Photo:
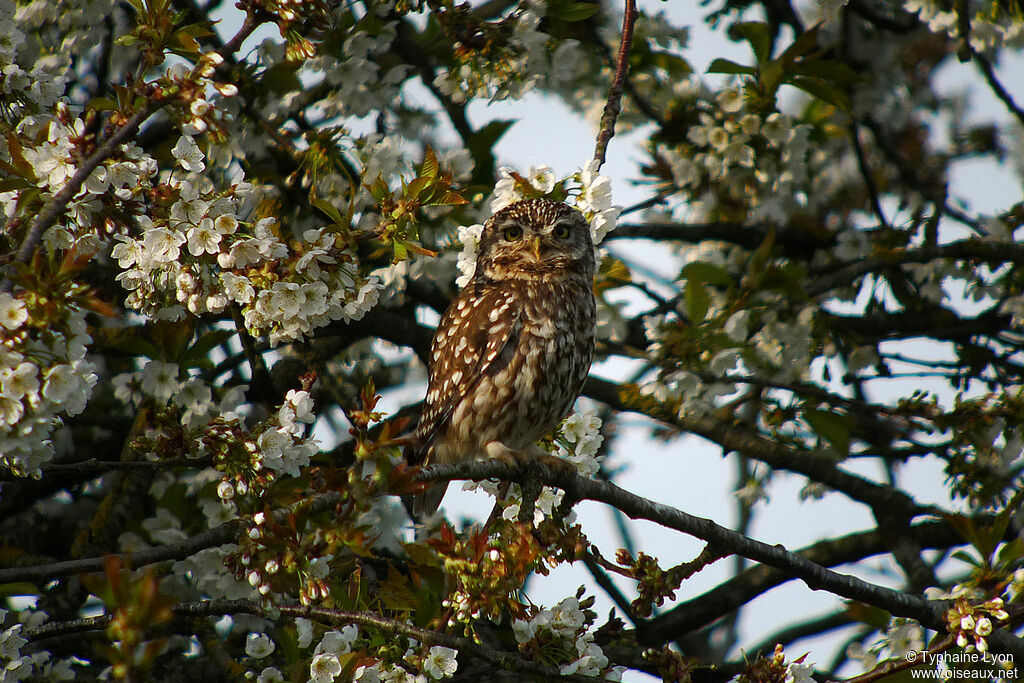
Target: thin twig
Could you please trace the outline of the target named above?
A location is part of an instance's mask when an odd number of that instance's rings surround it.
[[[583,561],[585,566],[591,574],[595,581],[615,604],[636,627],[640,619],[636,614],[631,603],[615,584],[599,562],[599,558],[589,554],[584,554]]]
[[[637,10],[635,0],[626,0],[623,22],[621,41],[617,55],[615,69],[607,100],[601,120],[594,155],[599,170],[605,161],[607,146],[614,134],[615,124],[621,109],[621,100],[628,71],[628,59],[632,41],[633,31],[637,18]]]
[[[703,414],[679,414],[678,410],[645,397],[642,408],[630,398],[631,387],[624,387],[591,375],[585,383],[584,394],[621,411],[635,412],[703,437],[720,445],[727,451],[739,451],[774,468],[800,473],[871,507],[888,507],[901,510],[910,515],[929,514],[935,509],[920,505],[904,492],[875,482],[837,467],[834,455],[824,450],[802,451],[770,440],[758,434]]]
[[[957,48],[957,55],[960,62],[964,63],[970,60],[972,51],[970,44],[971,25],[968,4],[968,0],[956,0],[956,9],[958,33]]]
[[[860,171],[865,183],[873,210],[882,227],[889,228],[889,223],[882,209],[878,187],[867,160],[866,154],[860,139],[860,127],[855,121],[850,128],[851,139]]]
[[[909,653],[904,657],[888,660],[883,662],[867,673],[848,679],[843,679],[843,683],[870,683],[887,677],[898,672],[926,664],[927,655],[937,655],[951,648],[955,642],[952,636],[947,636],[924,651]],[[931,666],[934,667],[936,658],[932,660]]]
[[[187,558],[204,549],[221,545],[238,539],[243,527],[242,520],[233,520],[190,537],[181,543],[158,546],[134,552],[114,555],[125,564],[134,568],[169,560],[179,560]],[[105,557],[95,556],[86,558],[53,562],[46,564],[6,568],[0,569],[0,583],[31,582],[44,582],[67,576],[103,570]]]
[[[1006,89],[998,79],[991,63],[984,55],[974,52],[973,57],[974,61],[984,76],[987,82],[994,93],[1004,104],[1012,115],[1024,126],[1024,112],[1019,105],[1017,105],[1012,96]]]
[[[832,613],[801,623],[785,627],[767,637],[758,644],[749,648],[743,648],[742,652],[747,662],[760,655],[769,656],[777,644],[788,646],[794,642],[802,639],[821,636],[826,632],[850,626],[854,621],[846,611]]]

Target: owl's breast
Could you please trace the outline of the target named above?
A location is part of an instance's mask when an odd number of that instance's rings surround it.
[[[563,419],[581,390],[593,357],[595,328],[595,308],[592,292],[587,283],[556,282],[549,285],[532,287],[521,299],[523,328],[517,353],[506,370],[506,379],[515,386],[511,398],[517,418],[509,430],[510,447],[522,447],[545,435]]]

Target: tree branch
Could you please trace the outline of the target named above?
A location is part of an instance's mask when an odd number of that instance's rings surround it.
[[[532,462],[520,467],[513,467],[503,462],[491,460],[484,462],[469,462],[431,466],[420,471],[415,478],[421,482],[448,481],[454,479],[470,479],[480,481],[492,478],[521,482],[529,478],[562,489],[576,500],[592,500],[614,506],[633,519],[647,520],[704,540],[723,551],[733,553],[775,568],[801,580],[813,590],[825,590],[837,596],[882,608],[894,615],[912,618],[931,630],[946,632],[943,617],[946,604],[868,582],[853,576],[835,572],[777,545],[770,545],[725,528],[708,519],[698,517],[630,493],[610,482],[584,478],[564,470],[554,470],[539,462]],[[1008,652],[1024,661],[1024,641],[1004,629],[996,629],[989,637],[991,644],[1000,651]]]
[[[137,134],[142,124],[153,114],[168,104],[170,100],[158,102],[149,97],[145,97],[140,108],[87,159],[83,163],[37,215],[31,224],[15,255],[15,263],[26,263],[46,230],[53,225],[93,171],[104,161],[112,156],[121,145]],[[235,52],[260,23],[251,14],[247,14],[245,22],[236,34],[222,49],[222,56]],[[3,269],[4,281],[0,287],[0,291],[9,291],[12,285],[8,275],[13,264],[9,264]]]
[[[560,488],[577,500],[595,500],[615,507],[634,519],[644,519],[707,541],[720,550],[739,555],[777,569],[802,580],[814,590],[827,590],[839,596],[872,604],[899,615],[914,618],[929,624],[941,624],[941,607],[922,598],[881,586],[871,584],[855,577],[837,573],[777,545],[773,546],[750,538],[719,525],[711,520],[694,516],[671,507],[635,495],[610,482],[584,478],[565,471],[553,471],[540,463],[532,463],[518,469],[500,461],[484,461],[430,466],[417,474],[416,481],[431,482],[458,479],[481,480],[495,478],[520,482],[528,477],[524,470],[538,470],[529,474],[539,478],[543,484]]]
[[[844,493],[852,499],[864,503],[873,509],[889,507],[912,516],[931,513],[932,509],[919,504],[903,492],[839,469],[834,454],[822,451],[800,451],[764,438],[758,434],[742,430],[705,415],[680,415],[651,399],[645,398],[642,404],[631,401],[630,387],[622,387],[612,382],[591,376],[585,384],[584,394],[621,411],[635,412],[703,437],[722,446],[726,450],[738,451],[778,469],[796,472]]]
[[[628,72],[628,59],[631,46],[634,28],[638,14],[635,0],[625,0],[625,6],[620,44],[616,59],[615,69],[607,100],[601,120],[594,155],[598,168],[604,164],[607,147],[614,134],[615,124],[621,108],[621,99]]]
[[[519,653],[496,649],[467,638],[431,630],[369,612],[363,612],[299,605],[264,605],[248,600],[217,599],[177,604],[171,608],[176,617],[190,619],[222,615],[249,614],[276,621],[281,617],[310,619],[335,625],[352,624],[389,633],[407,636],[427,645],[438,645],[455,649],[502,669],[541,677],[545,680],[562,680],[589,683],[597,679],[579,674],[563,675],[556,669],[523,658]],[[96,617],[44,624],[24,635],[30,642],[104,628],[112,621],[109,614]]]
[[[993,92],[1003,103],[1011,114],[1024,126],[1024,111],[1018,106],[1009,92],[1002,84],[997,77],[990,61],[983,55],[972,51],[973,60],[977,65]]]
[[[244,530],[245,520],[235,519],[195,535],[180,543],[154,547],[131,553],[112,554],[125,565],[135,568],[164,561],[184,559],[204,549],[235,541]],[[21,567],[0,568],[0,584],[23,581],[42,582],[79,573],[102,571],[107,555]],[[312,513],[326,510],[339,502],[340,495],[331,491],[275,511],[275,517],[281,524],[295,508],[308,505]]]
[[[793,579],[791,574],[763,564],[751,567],[703,594],[678,604],[669,611],[649,621],[640,630],[644,642],[656,642],[674,639],[681,634],[697,630],[738,609],[760,595]],[[825,540],[793,553],[809,561],[828,567],[851,563],[890,551],[880,531],[875,530],[852,534],[842,538]],[[927,522],[907,527],[907,535],[913,535],[924,548],[946,548],[964,543],[963,539],[946,522]]]

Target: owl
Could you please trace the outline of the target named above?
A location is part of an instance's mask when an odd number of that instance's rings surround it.
[[[483,227],[474,276],[447,308],[435,332],[428,361],[428,387],[420,421],[404,456],[411,465],[438,464],[485,458],[516,458],[532,449],[535,441],[551,431],[566,415],[581,390],[593,358],[596,314],[592,284],[595,270],[594,248],[588,223],[579,211],[565,203],[543,200],[518,201],[494,214]],[[448,487],[445,483],[435,485],[415,499],[412,510],[419,517],[435,513]]]

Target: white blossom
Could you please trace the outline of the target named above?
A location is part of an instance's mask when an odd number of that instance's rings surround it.
[[[336,655],[328,653],[316,654],[312,660],[310,666],[310,683],[332,683],[342,671],[342,667]]]
[[[23,302],[6,292],[0,293],[0,325],[7,330],[12,331],[17,329],[27,321],[28,315],[27,309]]]
[[[451,648],[440,646],[434,646],[430,648],[428,655],[423,664],[424,670],[432,679],[439,680],[452,677],[458,668],[457,655],[457,650]]]
[[[263,658],[274,652],[276,646],[273,640],[267,635],[263,633],[249,633],[246,640],[245,647],[245,651],[248,656],[259,659]]]
[[[308,648],[312,641],[313,633],[313,624],[311,620],[299,617],[295,619],[295,623],[297,635],[297,646],[303,649]]]
[[[281,671],[275,667],[267,667],[260,673],[256,679],[257,683],[284,683],[285,679]]]
[[[179,165],[187,171],[202,173],[205,169],[204,156],[195,141],[194,138],[186,135],[181,137],[171,150]]]

